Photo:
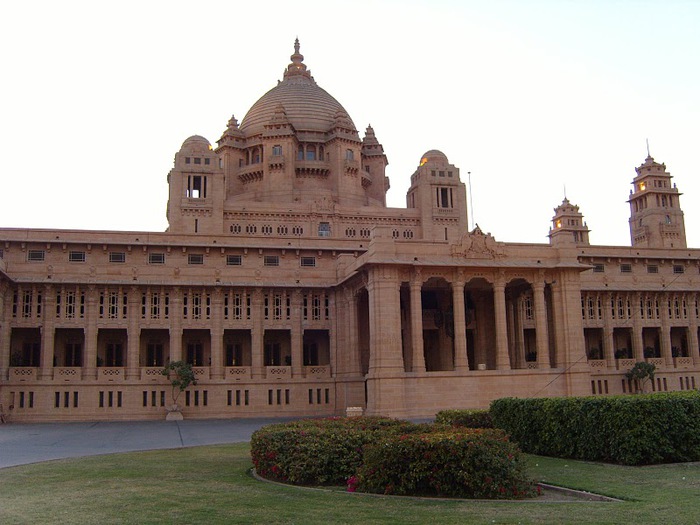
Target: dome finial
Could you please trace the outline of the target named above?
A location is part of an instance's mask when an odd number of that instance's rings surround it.
[[[284,73],[284,80],[287,80],[291,78],[305,78],[313,80],[308,70],[307,72],[307,66],[303,63],[304,57],[299,51],[300,47],[299,40],[297,36],[294,45],[294,52],[290,57],[291,61]]]

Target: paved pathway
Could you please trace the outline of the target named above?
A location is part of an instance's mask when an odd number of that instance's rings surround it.
[[[289,420],[282,419],[256,418],[252,419],[207,420],[102,422],[11,424],[0,424],[0,468],[57,459],[124,452],[159,449],[164,449],[248,441],[255,430],[267,424]]]

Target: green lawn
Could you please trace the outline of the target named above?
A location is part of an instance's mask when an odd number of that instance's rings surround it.
[[[91,524],[128,523],[209,524],[220,523],[305,524],[350,523],[354,524],[401,523],[464,524],[468,523],[637,524],[700,524],[700,463],[649,467],[622,467],[532,456],[528,458],[533,476],[548,483],[595,492],[627,500],[619,503],[601,502],[550,503],[546,502],[480,502],[415,499],[351,494],[345,492],[294,488],[259,482],[248,475],[251,467],[248,444],[229,445],[124,454],[59,461],[0,470],[0,521],[3,525],[32,523]]]

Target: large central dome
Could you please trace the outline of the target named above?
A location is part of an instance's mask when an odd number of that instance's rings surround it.
[[[242,121],[240,129],[247,138],[263,132],[265,124],[269,123],[280,106],[283,108],[288,120],[297,131],[327,132],[332,128],[337,116],[341,113],[345,118],[350,119],[346,111],[338,101],[323,89],[317,85],[303,61],[304,56],[299,53],[299,44],[298,39],[295,43],[295,52],[291,57],[292,62],[284,73],[284,78],[278,85],[262,96],[250,109]],[[356,129],[353,122],[352,128]]]

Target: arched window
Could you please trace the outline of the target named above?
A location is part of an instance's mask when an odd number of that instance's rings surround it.
[[[300,160],[304,160],[304,148],[302,144],[301,143],[298,147],[298,154],[297,159]]]
[[[316,160],[316,147],[312,145],[307,146],[306,155],[306,160],[308,161],[312,161]]]
[[[346,157],[345,155],[346,160],[354,160],[354,154],[353,150],[349,149],[347,149],[346,152]]]
[[[282,149],[281,145],[274,145],[272,148],[272,155],[275,156],[281,156],[282,154]]]

